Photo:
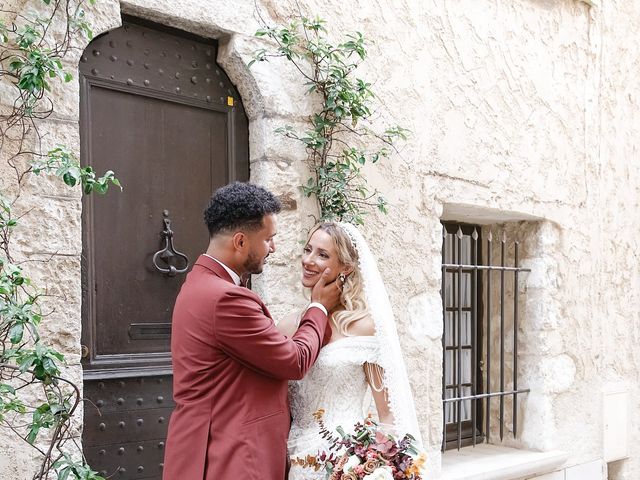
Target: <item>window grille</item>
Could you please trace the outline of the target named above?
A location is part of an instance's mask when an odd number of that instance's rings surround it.
[[[492,399],[498,402],[499,412],[498,418],[500,441],[504,436],[505,412],[505,397],[512,397],[512,434],[517,435],[517,404],[518,394],[526,393],[530,389],[519,389],[517,372],[518,306],[518,291],[519,273],[531,271],[518,265],[518,243],[513,241],[513,265],[508,267],[506,262],[507,240],[504,234],[498,242],[494,241],[491,231],[487,234],[484,252],[480,226],[446,222],[443,227],[442,266],[443,338],[443,434],[442,449],[453,448],[489,441],[491,432]],[[513,343],[509,359],[505,352],[505,328],[513,328]],[[513,281],[513,291],[510,298],[505,293],[505,280],[510,274]],[[500,351],[492,352],[492,334],[499,331],[497,339],[493,339],[498,345]],[[495,248],[499,249],[499,265],[493,265],[492,254]],[[512,371],[508,379],[506,364],[509,360]],[[499,324],[492,326],[492,316]],[[486,264],[481,260],[486,254]],[[492,360],[498,364],[492,366]]]

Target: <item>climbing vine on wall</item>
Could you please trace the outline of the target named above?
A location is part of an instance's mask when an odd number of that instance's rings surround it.
[[[312,174],[302,188],[305,195],[315,197],[318,201],[322,220],[333,219],[361,224],[370,207],[387,213],[387,202],[379,192],[370,188],[363,174],[363,168],[368,163],[374,164],[392,154],[398,141],[406,139],[407,130],[399,126],[391,126],[379,132],[371,127],[375,115],[376,99],[369,82],[356,76],[357,67],[367,58],[367,41],[361,33],[347,34],[343,41],[336,43],[328,38],[324,19],[300,17],[286,26],[270,27],[266,25],[255,34],[272,40],[275,48],[264,48],[256,51],[250,65],[276,57],[284,58],[291,62],[300,74],[307,89],[307,94],[316,96],[321,100],[320,107],[309,116],[309,128],[301,131],[288,124],[278,128],[276,132],[303,144],[308,154],[306,161]]]
[[[14,11],[0,10],[0,85],[3,95],[0,111],[0,157],[4,174],[0,188],[0,426],[28,444],[39,454],[41,461],[33,479],[69,479],[98,480],[103,479],[86,464],[73,430],[74,420],[81,399],[79,388],[62,374],[65,359],[40,332],[42,324],[47,318],[41,305],[44,294],[27,275],[21,258],[15,254],[13,236],[17,229],[28,228],[22,221],[29,212],[17,215],[16,207],[28,180],[34,176],[55,175],[70,187],[80,186],[85,194],[106,192],[111,184],[120,187],[120,183],[111,170],[99,176],[90,166],[82,166],[67,146],[59,145],[45,150],[41,129],[42,121],[54,114],[55,106],[49,95],[54,82],[66,83],[73,80],[72,75],[64,69],[64,61],[82,41],[91,40],[92,34],[84,9],[95,0],[41,0],[29,3],[34,11]],[[55,232],[32,231],[34,235],[55,235]]]

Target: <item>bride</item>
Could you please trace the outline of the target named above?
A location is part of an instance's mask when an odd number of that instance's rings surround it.
[[[325,478],[324,472],[302,467],[296,460],[328,450],[330,446],[320,435],[313,413],[324,409],[323,421],[329,430],[334,431],[339,426],[348,431],[371,412],[383,429],[398,438],[409,432],[421,443],[414,405],[388,296],[374,259],[365,240],[357,229],[351,224],[329,222],[317,225],[311,232],[302,254],[302,285],[312,289],[326,268],[330,268],[342,288],[341,306],[330,313],[332,332],[330,341],[321,351],[315,364],[301,381],[290,382],[290,398],[292,421],[288,447],[292,465],[288,480],[320,480]],[[278,328],[289,337],[297,328],[298,317],[293,315],[280,322]]]

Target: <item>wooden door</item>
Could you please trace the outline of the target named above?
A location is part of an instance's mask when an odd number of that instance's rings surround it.
[[[81,138],[83,163],[93,165],[99,173],[112,168],[124,186],[122,193],[112,188],[106,196],[86,196],[83,207],[83,358],[85,395],[84,450],[90,464],[105,475],[117,474],[118,479],[161,479],[164,441],[172,404],[170,353],[170,325],[173,303],[186,274],[199,254],[207,248],[208,236],[202,213],[213,190],[231,181],[248,179],[248,140],[247,119],[237,92],[216,61],[216,43],[126,18],[122,27],[105,34],[91,42],[81,58]]]

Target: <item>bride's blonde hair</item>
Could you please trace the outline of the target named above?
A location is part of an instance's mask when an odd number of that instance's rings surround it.
[[[347,268],[352,268],[352,272],[347,276],[343,285],[340,300],[343,309],[333,313],[332,320],[339,332],[345,336],[349,336],[348,329],[351,324],[369,316],[363,286],[363,281],[358,262],[358,253],[352,241],[346,232],[337,224],[333,222],[325,222],[317,225],[312,229],[308,237],[308,241],[316,231],[321,230],[329,235],[333,241],[339,262]]]

